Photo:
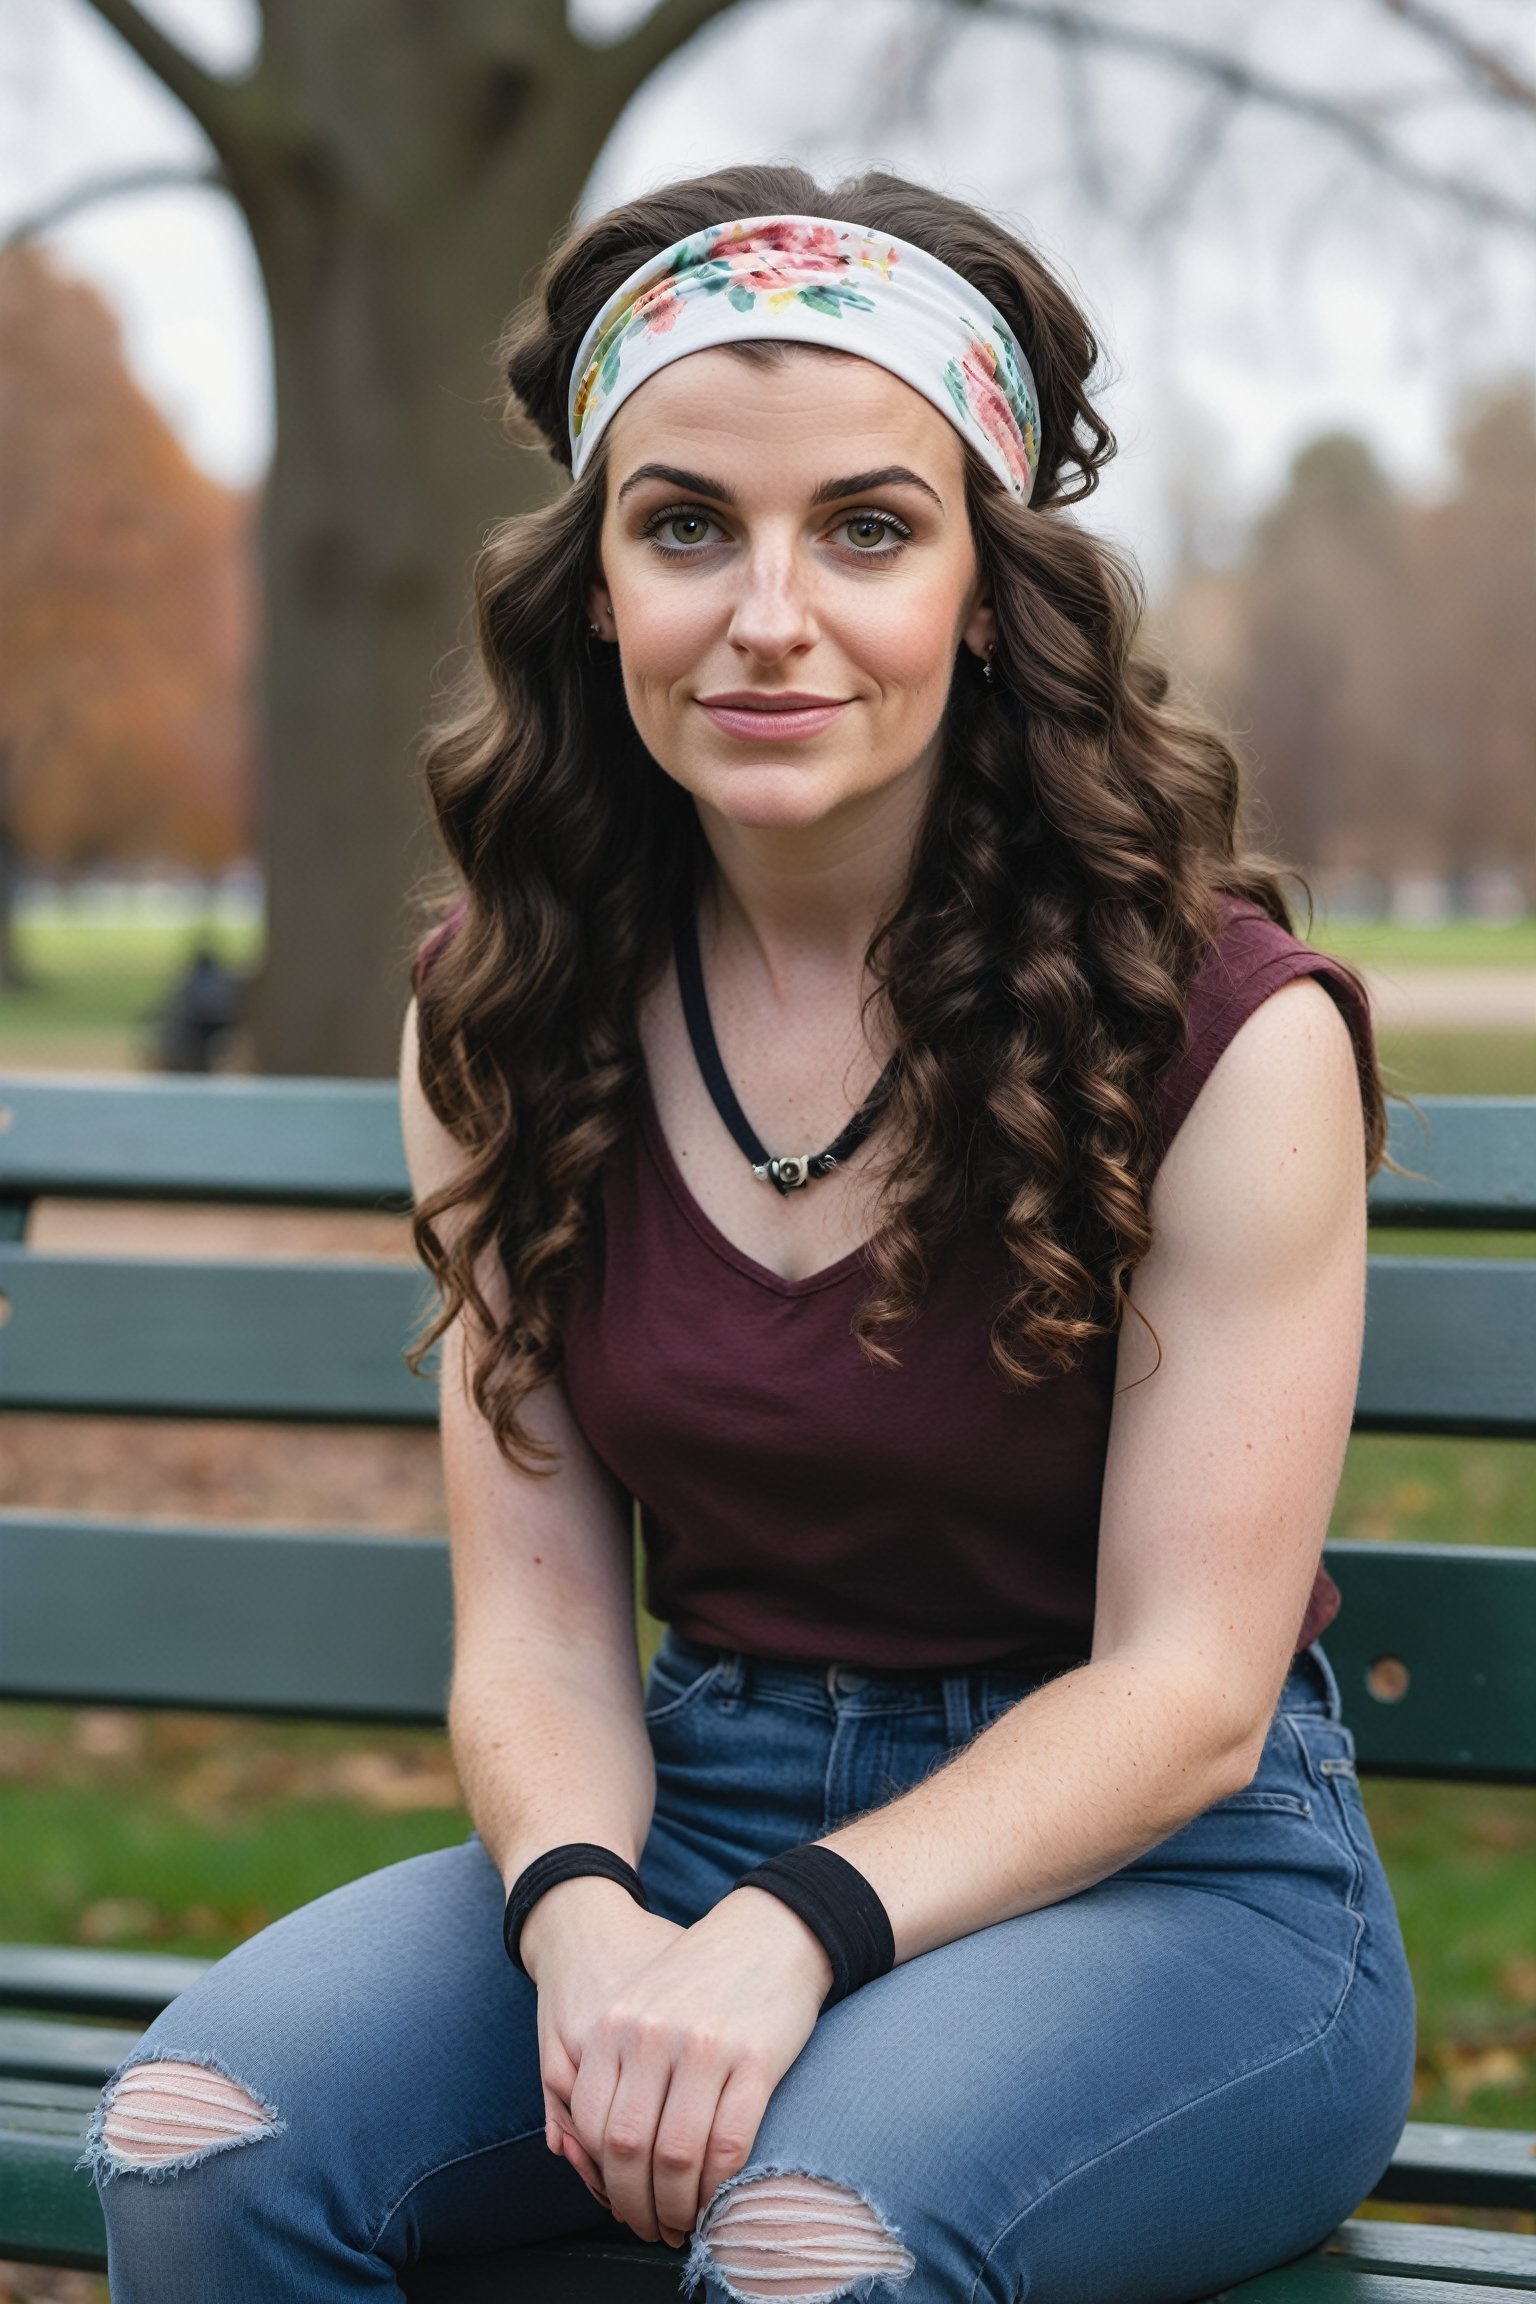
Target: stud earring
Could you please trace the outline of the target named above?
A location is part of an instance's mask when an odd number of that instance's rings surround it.
[[[600,635],[600,626],[594,621],[589,621],[588,628],[590,634],[595,637]]]

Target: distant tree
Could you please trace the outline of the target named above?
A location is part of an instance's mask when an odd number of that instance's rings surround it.
[[[259,0],[261,43],[249,71],[227,78],[206,70],[134,0],[87,0],[206,132],[219,181],[244,212],[267,290],[275,345],[278,429],[266,507],[265,863],[269,947],[252,1006],[255,1059],[264,1071],[378,1073],[395,1062],[410,932],[401,899],[441,858],[425,816],[413,758],[436,667],[462,631],[470,558],[490,523],[537,502],[553,483],[545,461],[510,451],[487,419],[496,329],[569,219],[611,128],[644,82],[727,9],[731,0],[663,0],[617,40],[585,41],[554,0]],[[1061,59],[1083,186],[1120,199],[1141,171],[1105,160],[1088,84],[1101,59],[1136,59],[1196,96],[1195,117],[1145,201],[1146,233],[1187,225],[1197,187],[1254,112],[1287,118],[1395,192],[1438,206],[1470,230],[1531,230],[1531,202],[1502,165],[1447,167],[1414,140],[1422,108],[1456,84],[1496,122],[1479,159],[1498,158],[1502,125],[1536,117],[1536,87],[1430,0],[1377,0],[1366,12],[1412,35],[1417,88],[1405,101],[1402,49],[1392,46],[1379,87],[1342,96],[1254,63],[1249,7],[1213,11],[1170,0],[1160,12],[1111,0],[954,0],[951,8],[890,8],[890,38],[864,57],[848,111],[878,150],[890,121],[935,81],[945,45],[986,12]],[[83,185],[36,226],[112,188]]]
[[[250,677],[253,638],[248,503],[197,469],[125,367],[116,321],[96,290],[69,280],[34,246],[0,254],[0,853],[0,955],[11,983],[20,980],[6,909],[22,864],[65,874],[110,862],[161,860],[212,873],[252,849]]]
[[[1295,460],[1284,496],[1256,525],[1244,557],[1230,570],[1186,569],[1160,613],[1166,641],[1241,736],[1254,761],[1262,831],[1302,865],[1362,869],[1386,878],[1421,870],[1455,878],[1495,865],[1514,870],[1536,894],[1536,393],[1525,382],[1490,395],[1469,413],[1458,437],[1458,483],[1442,503],[1416,503],[1397,494],[1363,442],[1344,434],[1313,441]]]
[[[1459,876],[1499,863],[1523,872],[1531,899],[1536,902],[1536,386],[1528,381],[1493,391],[1468,410],[1456,438],[1460,484],[1444,503],[1413,512],[1409,524],[1417,606],[1413,638],[1427,741],[1437,761],[1444,809],[1443,854],[1447,870]]]

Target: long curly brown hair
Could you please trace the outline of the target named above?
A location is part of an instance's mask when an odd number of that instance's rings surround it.
[[[997,622],[992,681],[962,648],[949,695],[942,765],[906,892],[868,950],[898,1057],[882,1124],[887,1166],[855,1334],[871,1357],[890,1359],[922,1301],[930,1261],[965,1218],[995,1225],[1012,1263],[1012,1290],[992,1326],[993,1359],[1020,1386],[1067,1367],[1124,1313],[1129,1274],[1150,1247],[1151,1091],[1185,1036],[1188,983],[1219,930],[1223,888],[1292,925],[1279,869],[1239,847],[1240,765],[1220,733],[1170,700],[1165,673],[1133,649],[1143,606],[1134,570],[1064,512],[1091,492],[1115,442],[1086,393],[1099,350],[1081,309],[1034,252],[975,208],[881,172],[825,189],[794,167],[741,167],[673,185],[604,214],[560,245],[502,343],[512,402],[567,467],[566,392],[575,351],[596,309],[632,270],[673,241],[729,218],[774,212],[835,216],[917,243],[974,283],[1002,311],[1026,351],[1039,393],[1043,455],[1031,503],[1021,507],[967,447],[969,521]],[[560,1370],[563,1309],[586,1243],[602,1163],[631,1123],[642,1067],[636,997],[667,951],[672,906],[709,867],[693,803],[644,751],[626,708],[614,651],[590,644],[584,595],[594,571],[606,481],[602,444],[583,477],[548,508],[504,522],[481,552],[475,583],[478,647],[471,692],[425,750],[426,781],[452,863],[451,884],[422,891],[412,937],[436,911],[431,967],[417,966],[420,1083],[467,1159],[458,1180],[417,1206],[414,1239],[441,1292],[436,1315],[406,1356],[412,1367],[466,1305],[482,1329],[472,1393],[508,1459],[532,1469],[551,1460],[519,1414],[530,1393]],[[488,1250],[506,1277],[506,1316],[495,1317],[475,1277]],[[1363,1079],[1370,1166],[1385,1140],[1380,1083]],[[437,1219],[463,1209],[448,1242]]]

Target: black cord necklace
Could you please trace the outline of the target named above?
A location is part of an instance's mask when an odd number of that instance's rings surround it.
[[[863,1104],[833,1142],[819,1153],[775,1157],[767,1152],[741,1109],[720,1057],[705,994],[694,910],[688,901],[680,905],[674,928],[674,948],[682,1005],[695,1057],[717,1112],[759,1178],[772,1183],[781,1195],[830,1173],[860,1147],[873,1128],[894,1077],[896,1058],[892,1056]]]

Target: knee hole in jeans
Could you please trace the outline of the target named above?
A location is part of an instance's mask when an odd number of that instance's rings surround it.
[[[195,2062],[166,2059],[145,2062],[125,2069],[105,2099],[99,2125],[99,2138],[107,2165],[125,2169],[154,2169],[179,2161],[191,2162],[213,2151],[271,2135],[278,2125],[272,2111],[243,2086],[214,2069]]]
[[[908,2280],[915,2267],[911,2254],[870,2205],[850,2188],[804,2173],[774,2172],[735,2180],[705,2215],[696,2244],[697,2269],[712,2276],[741,2304],[774,2304],[781,2298],[797,2304],[826,2304],[857,2286],[883,2281],[896,2285]]]

